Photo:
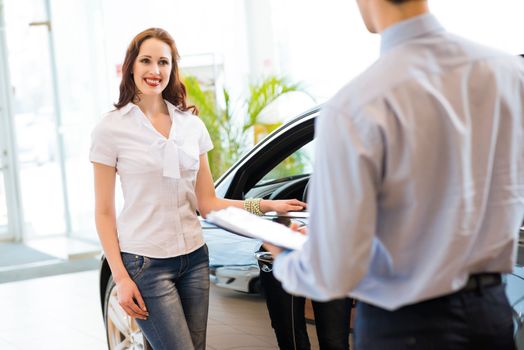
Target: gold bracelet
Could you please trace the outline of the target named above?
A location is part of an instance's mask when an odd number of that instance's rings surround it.
[[[253,209],[254,214],[260,216],[264,215],[265,214],[261,211],[260,204],[262,199],[260,198],[256,198],[253,203],[254,208]]]
[[[261,210],[260,206],[261,198],[249,198],[245,200],[243,204],[244,209],[249,212],[256,215],[261,216],[264,214]]]

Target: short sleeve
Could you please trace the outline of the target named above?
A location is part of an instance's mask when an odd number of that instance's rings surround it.
[[[199,154],[201,155],[209,151],[214,148],[211,138],[207,129],[204,123],[201,120],[201,129],[202,129],[199,141]]]
[[[102,122],[96,126],[91,135],[91,144],[89,158],[90,162],[99,163],[109,166],[115,167],[117,160],[117,155],[116,148],[114,143],[114,139],[111,135],[110,129],[106,123]]]

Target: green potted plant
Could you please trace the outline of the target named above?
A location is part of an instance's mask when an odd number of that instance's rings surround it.
[[[194,104],[199,108],[200,116],[207,127],[215,148],[208,153],[213,178],[216,179],[236,161],[251,144],[248,139],[255,127],[259,127],[258,132],[268,133],[280,125],[280,123],[266,124],[261,124],[260,117],[263,111],[276,100],[282,96],[294,92],[305,93],[310,96],[299,83],[292,83],[285,77],[269,76],[249,86],[246,97],[234,106],[231,100],[229,91],[225,88],[222,90],[221,103],[218,101],[214,90],[203,90],[195,76],[186,76],[184,82],[190,103]],[[239,115],[243,116],[244,120],[236,120]]]

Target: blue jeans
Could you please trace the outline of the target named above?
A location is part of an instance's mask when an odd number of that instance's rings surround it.
[[[147,320],[135,319],[154,350],[188,350],[192,349],[205,350],[206,344],[206,335],[209,299],[209,259],[207,246],[205,245],[195,251],[188,254],[172,258],[158,259],[126,253],[122,253],[123,262],[130,276],[136,283],[148,310],[149,316]]]

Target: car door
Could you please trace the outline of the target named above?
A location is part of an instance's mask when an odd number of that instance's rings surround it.
[[[232,199],[241,199],[257,197],[267,199],[302,198],[311,172],[312,156],[312,142],[314,135],[314,121],[320,109],[316,108],[299,116],[283,126],[270,135],[232,166],[216,183],[216,191],[218,196]],[[247,292],[259,292],[258,280],[259,270],[254,254],[259,249],[261,241],[234,235],[202,220],[202,226],[205,239],[209,249],[211,274],[212,281],[219,286],[235,290]],[[264,217],[270,220],[277,220],[285,222],[292,217],[280,217],[274,213],[267,213]],[[301,213],[302,221],[306,220]]]

